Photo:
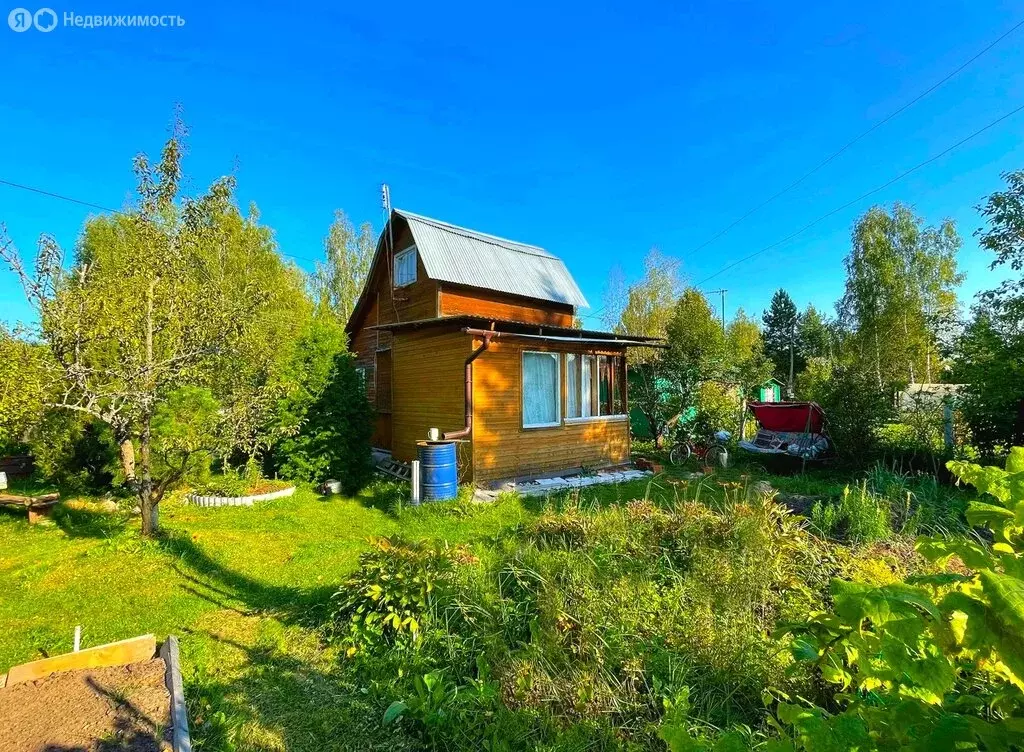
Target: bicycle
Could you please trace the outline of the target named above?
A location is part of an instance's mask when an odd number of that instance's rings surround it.
[[[716,435],[715,441],[698,441],[690,439],[683,439],[675,443],[669,453],[669,462],[674,466],[684,466],[693,456],[705,466],[720,467],[725,467],[728,459],[728,451],[724,444],[719,443]]]

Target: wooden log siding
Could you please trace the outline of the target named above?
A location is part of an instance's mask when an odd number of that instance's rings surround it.
[[[568,345],[553,346],[500,338],[492,341],[490,348],[474,364],[474,382],[473,477],[476,482],[538,475],[583,467],[596,468],[625,463],[629,459],[630,443],[628,418],[598,418],[577,422],[565,422],[566,398],[564,356],[560,365],[562,425],[553,427],[524,429],[522,425],[522,352],[541,351],[564,353],[623,355],[622,351],[611,349],[597,349]]]
[[[548,301],[538,301],[489,290],[482,290],[441,283],[439,295],[440,316],[472,315],[497,319],[565,327],[571,327],[573,322],[573,306],[566,304],[561,304]]]
[[[393,375],[392,446],[393,457],[402,461],[410,461],[416,457],[416,441],[426,440],[429,428],[436,427],[443,431],[461,428],[464,423],[464,362],[471,352],[472,338],[461,331],[440,331],[432,329],[423,331],[401,332],[395,334],[392,352]],[[459,452],[460,471],[466,479],[471,477],[471,453],[464,449]]]
[[[438,317],[438,295],[439,285],[435,280],[429,279],[419,254],[417,252],[417,277],[415,282],[398,288],[393,288],[391,274],[393,267],[393,254],[385,252],[382,256],[370,284],[377,293],[376,300],[378,313],[377,322],[382,324],[420,320]],[[394,237],[394,254],[400,253],[413,244],[413,239],[407,225],[396,223]]]

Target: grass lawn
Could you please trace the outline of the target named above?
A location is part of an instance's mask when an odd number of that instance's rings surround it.
[[[361,687],[351,685],[334,650],[323,647],[313,626],[340,582],[355,566],[369,536],[402,535],[471,543],[519,523],[529,512],[514,499],[487,506],[449,504],[406,510],[396,519],[371,492],[357,498],[320,497],[302,488],[294,496],[249,508],[198,509],[170,499],[160,506],[167,538],[149,543],[137,536],[138,518],[61,508],[53,526],[29,526],[23,512],[0,510],[0,577],[4,583],[0,606],[0,671],[22,662],[71,650],[74,626],[82,625],[84,647],[152,632],[160,639],[173,632],[180,640],[194,736],[200,749],[309,750],[395,748],[380,726],[380,711],[361,702]]]
[[[369,537],[400,535],[480,545],[535,515],[548,501],[505,497],[493,505],[453,502],[394,512],[395,489],[381,484],[355,498],[321,497],[304,488],[291,497],[251,507],[195,508],[170,497],[161,506],[162,540],[141,540],[138,517],[59,507],[50,526],[29,526],[23,512],[0,508],[0,671],[19,663],[72,650],[73,628],[81,624],[86,647],[148,633],[177,635],[181,641],[186,692],[197,750],[360,750],[409,748],[410,739],[381,724],[382,703],[319,634],[332,594],[355,567]],[[717,506],[728,492],[733,499],[743,498],[745,485],[763,476],[743,465],[683,486],[672,483],[682,475],[676,468],[651,480],[583,489],[579,500],[604,504],[647,497],[660,503],[683,496]],[[845,482],[829,474],[798,478],[766,477],[775,487],[792,492],[840,494]]]

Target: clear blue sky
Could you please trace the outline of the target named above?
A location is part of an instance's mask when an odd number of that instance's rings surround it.
[[[633,279],[649,246],[679,257],[692,282],[777,239],[943,149],[1024,102],[1024,28],[937,91],[856,145],[822,171],[697,254],[692,249],[869,126],[950,72],[1024,17],[1024,4],[1007,2],[707,3],[685,7],[675,3],[466,3],[225,4],[182,2],[117,4],[52,6],[81,14],[174,13],[187,19],[182,29],[58,29],[17,34],[0,25],[0,178],[119,208],[132,190],[131,158],[140,149],[155,154],[166,137],[175,102],[181,102],[192,133],[186,167],[196,191],[237,164],[242,204],[255,200],[286,253],[315,259],[335,207],[380,227],[379,182],[389,182],[395,206],[546,247],[564,258],[596,310],[609,269],[617,263]],[[1024,167],[1023,112],[910,178],[705,285],[728,288],[727,309],[761,313],[775,288],[785,286],[798,302],[830,310],[841,291],[851,223],[870,203],[905,200],[932,223],[951,216],[964,234],[965,298],[1000,281],[971,235],[981,222],[973,206],[1000,184],[999,172]],[[71,248],[88,209],[0,185],[0,219],[25,253],[44,230]],[[29,314],[9,272],[0,272],[0,320],[26,319]]]

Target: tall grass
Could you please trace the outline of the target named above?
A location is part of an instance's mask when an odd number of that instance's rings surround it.
[[[878,462],[857,485],[845,487],[838,502],[817,501],[811,511],[811,523],[818,532],[829,537],[860,543],[873,543],[897,535],[912,536],[924,533],[962,532],[967,528],[964,513],[966,506],[965,496],[956,490],[942,486],[934,475],[905,473],[898,472]]]

